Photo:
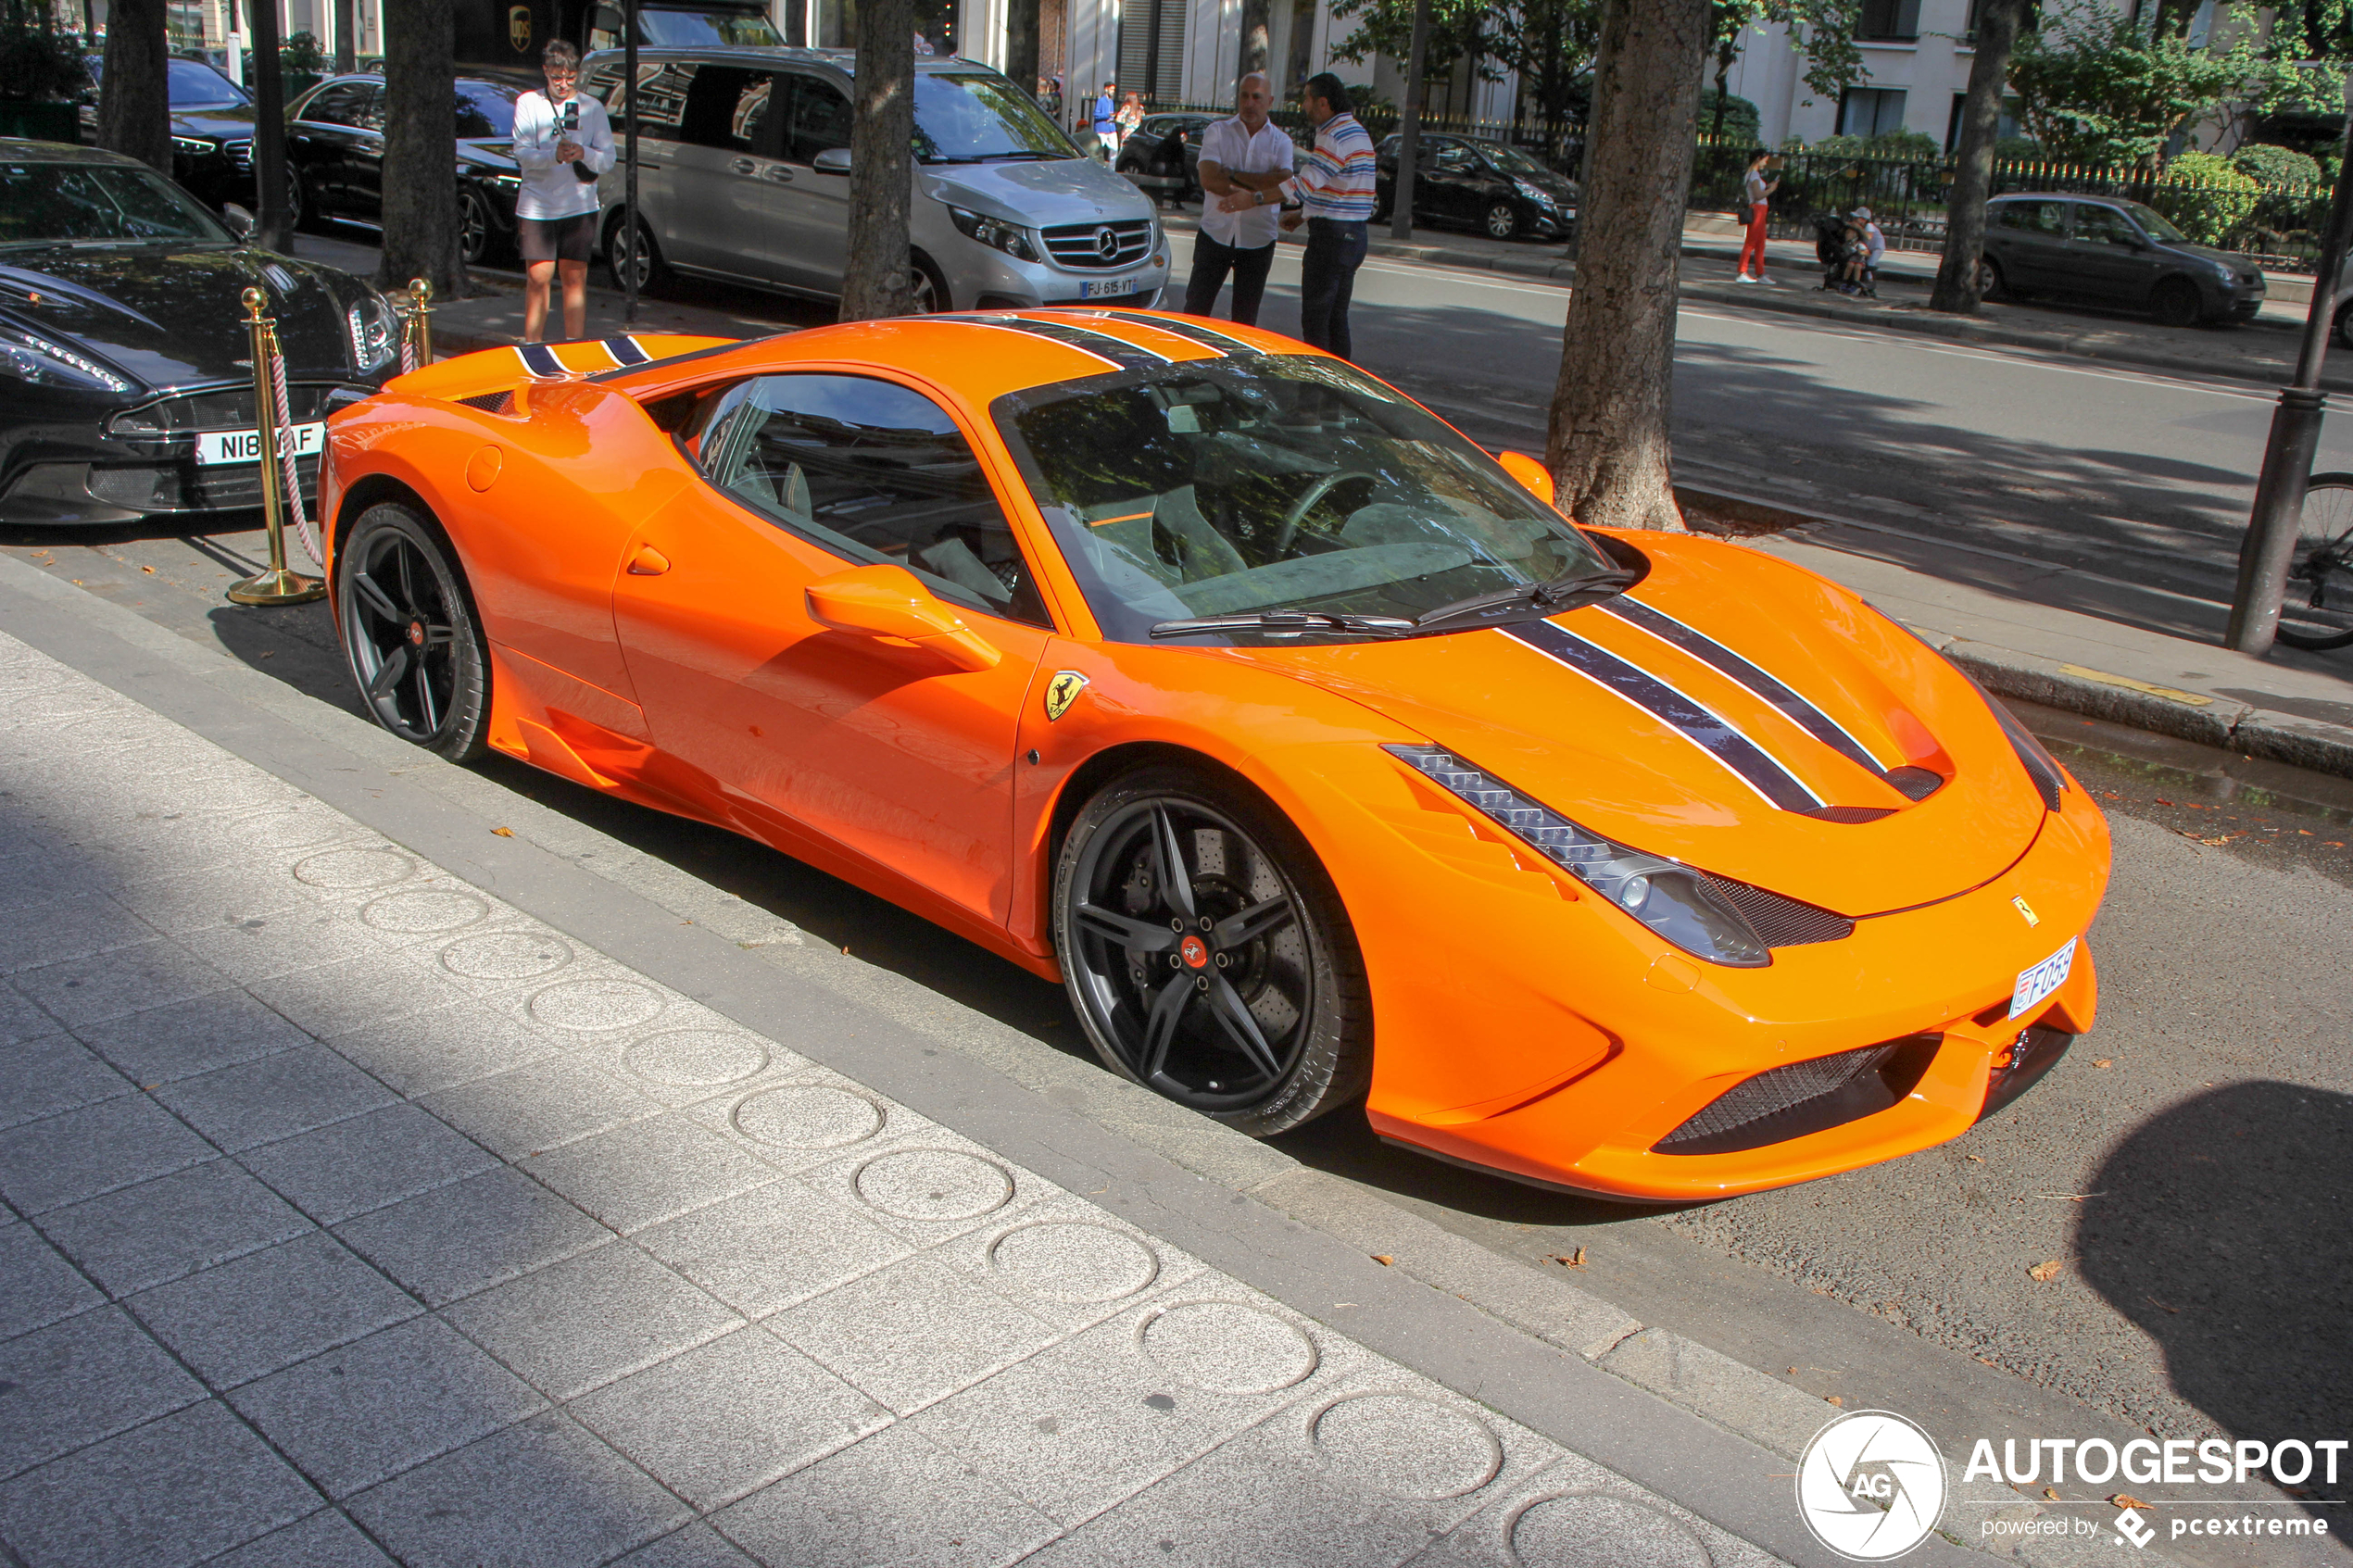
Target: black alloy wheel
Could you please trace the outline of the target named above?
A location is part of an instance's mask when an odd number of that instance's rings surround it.
[[[2353,350],[2353,301],[2339,307],[2334,319],[2333,329],[2340,345]]]
[[[404,506],[386,502],[371,508],[356,521],[337,555],[335,566],[340,628],[350,671],[368,714],[390,733],[455,761],[472,761],[485,751],[489,704],[486,646],[453,553],[439,528]]]
[[[2186,279],[2175,278],[2160,282],[2151,298],[2152,314],[2160,324],[2174,328],[2191,327],[2198,323],[2203,307],[2196,285]]]
[[[1485,216],[1484,226],[1489,237],[1500,240],[1508,240],[1516,237],[1520,228],[1520,220],[1516,208],[1508,201],[1496,201],[1491,205]]]
[[[1977,278],[1977,290],[1980,300],[2000,300],[2010,296],[2003,272],[1998,263],[1990,258],[1980,258]]]
[[[2315,474],[2308,484],[2277,638],[2280,642],[2300,649],[2324,651],[2353,645],[2353,630],[2337,623],[2353,617],[2353,473]],[[2286,618],[2299,610],[2315,615],[2310,624],[2299,626]]]
[[[290,164],[285,169],[285,183],[289,230],[302,230],[308,224],[322,221],[325,215],[317,209],[314,204],[307,200],[300,170]]]
[[[670,282],[672,275],[650,232],[641,217],[631,230],[625,227],[626,218],[616,217],[606,234],[605,254],[612,287],[626,292],[630,270],[636,271],[636,290],[640,294],[659,291]]]
[[[495,230],[488,203],[479,190],[469,184],[460,184],[458,194],[458,220],[462,258],[468,266],[479,265],[486,259]]]
[[[1370,1076],[1370,1004],[1352,929],[1321,866],[1290,824],[1242,791],[1187,769],[1158,767],[1134,773],[1100,792],[1074,820],[1058,858],[1054,906],[1055,939],[1068,990],[1088,1040],[1112,1069],[1173,1100],[1255,1136],[1271,1136],[1362,1096]]]

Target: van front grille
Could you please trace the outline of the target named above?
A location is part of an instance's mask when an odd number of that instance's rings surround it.
[[[1148,219],[1103,223],[1063,225],[1047,228],[1040,232],[1049,254],[1057,264],[1071,269],[1114,269],[1141,262],[1151,248],[1152,224]]]

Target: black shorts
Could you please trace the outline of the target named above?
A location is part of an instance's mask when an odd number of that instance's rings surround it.
[[[518,222],[520,254],[525,263],[566,261],[586,264],[590,259],[595,239],[596,213],[585,213],[563,219],[521,219]]]

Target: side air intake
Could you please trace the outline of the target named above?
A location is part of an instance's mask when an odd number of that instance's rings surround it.
[[[1654,1146],[1656,1153],[1684,1156],[1739,1152],[1793,1139],[1881,1111],[1900,1102],[1925,1073],[1942,1040],[1941,1034],[1911,1036],[1772,1069],[1736,1085]]]

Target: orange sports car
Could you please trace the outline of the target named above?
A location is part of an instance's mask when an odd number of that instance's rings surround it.
[[[356,683],[390,731],[461,761],[495,748],[601,792],[728,828],[854,882],[1065,987],[1104,1062],[1176,1101],[1259,1135],[1360,1100],[1379,1135],[1420,1151],[1559,1188],[1654,1202],[1716,1198],[1828,1175],[1946,1141],[2021,1093],[2093,1022],[2096,979],[2084,942],[2109,866],[2104,818],[2041,745],[1949,662],[1848,592],[1770,556],[1708,538],[1578,529],[1554,508],[1539,464],[1484,452],[1410,399],[1343,362],[1253,328],[1109,308],[937,316],[827,328],[746,343],[649,337],[473,353],[409,374],[331,420],[321,510],[332,522],[332,600]]]

